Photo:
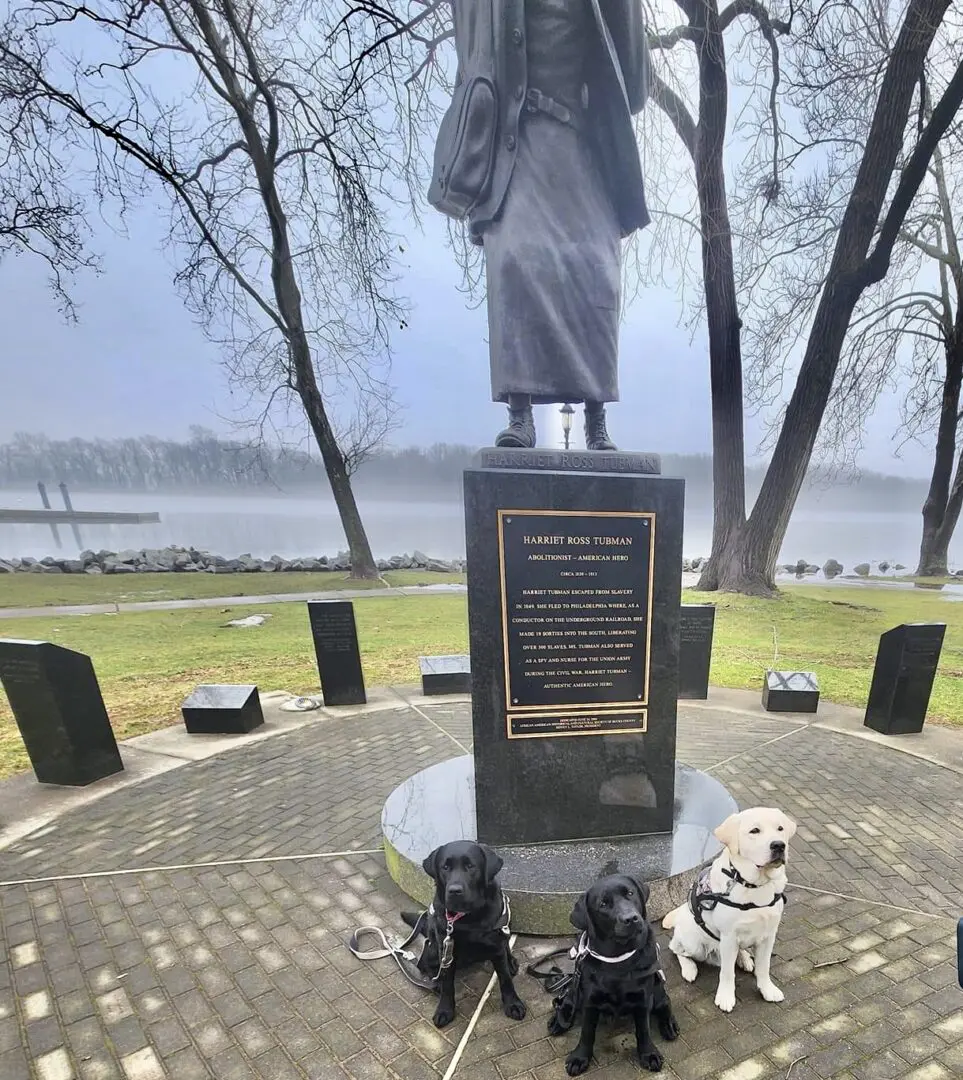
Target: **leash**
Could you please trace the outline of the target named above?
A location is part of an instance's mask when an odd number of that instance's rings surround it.
[[[372,926],[359,927],[352,935],[348,943],[349,950],[361,961],[371,961],[391,957],[409,982],[425,990],[434,990],[437,979],[424,976],[415,965],[421,957],[408,949],[417,936],[422,933],[422,928],[428,912],[424,912],[419,917],[409,936],[403,941],[389,938],[380,927]],[[380,947],[364,950],[361,946],[362,939],[369,936],[373,937],[379,942]]]
[[[467,913],[445,911],[446,930],[439,952],[439,967],[435,976],[425,976],[418,966],[429,943],[428,930],[428,919],[436,914],[434,902],[418,916],[410,935],[402,941],[388,937],[379,926],[363,926],[355,930],[348,942],[348,948],[357,959],[366,962],[391,957],[409,982],[425,990],[436,991],[441,976],[454,962],[454,927]],[[511,938],[511,907],[507,894],[503,894],[503,907],[499,922],[492,930],[499,930],[507,937]],[[419,935],[424,936],[425,941],[420,954],[416,954],[408,948]],[[367,936],[374,937],[380,946],[365,950],[361,946],[362,939]]]

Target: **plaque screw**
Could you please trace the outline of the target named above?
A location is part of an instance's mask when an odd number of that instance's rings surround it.
[[[518,704],[518,699],[516,698],[513,699],[513,704]]]
[[[507,524],[508,524],[512,522],[512,518],[508,517],[505,519],[506,523]]]

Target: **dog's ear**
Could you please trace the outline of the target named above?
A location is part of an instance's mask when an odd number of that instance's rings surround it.
[[[594,927],[588,907],[587,901],[588,893],[583,893],[576,902],[570,917],[570,921],[576,929],[590,934],[594,933]]]
[[[422,865],[424,872],[436,882],[438,882],[439,858],[442,848],[438,847],[429,854],[423,861]]]
[[[792,839],[797,830],[797,823],[780,811],[780,819],[779,824],[781,824],[785,832],[787,841]]]
[[[493,849],[485,845],[479,845],[483,855],[483,866],[486,882],[490,884],[493,883],[496,877],[503,867],[504,862],[501,856]]]
[[[642,902],[643,910],[643,914],[646,914],[646,910],[650,894],[650,887],[636,875],[626,875],[636,888],[639,893]]]
[[[740,814],[736,813],[726,818],[714,831],[714,836],[734,855],[739,855],[739,832]]]

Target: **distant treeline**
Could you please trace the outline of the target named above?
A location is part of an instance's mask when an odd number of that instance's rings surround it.
[[[181,492],[252,489],[302,493],[308,490],[327,492],[327,482],[320,460],[306,453],[268,446],[256,448],[195,427],[186,442],[145,436],[125,439],[56,440],[40,435],[18,433],[8,444],[0,444],[0,489],[28,489],[40,481],[54,487],[62,481],[75,491]],[[412,495],[458,497],[463,471],[472,465],[476,450],[468,446],[439,444],[427,447],[382,450],[361,466],[354,482],[360,492],[387,498],[406,498]],[[867,472],[847,477],[814,470],[800,502],[827,509],[854,510],[919,510],[925,495],[925,482]],[[663,474],[685,477],[689,506],[707,507],[711,500],[711,459],[706,455],[669,455],[663,455]],[[752,498],[762,481],[763,467],[749,467],[746,480]]]

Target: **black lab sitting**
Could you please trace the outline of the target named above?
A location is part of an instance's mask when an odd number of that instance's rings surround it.
[[[510,1019],[521,1020],[526,1016],[526,1007],[517,994],[513,982],[519,966],[510,951],[509,907],[496,878],[503,865],[501,857],[491,849],[470,841],[459,841],[440,846],[423,861],[423,869],[436,883],[435,898],[422,924],[427,942],[417,966],[423,973],[438,978],[439,1001],[432,1021],[440,1029],[453,1022],[455,1014],[455,972],[475,962],[491,960],[499,982],[503,1011]]]
[[[645,916],[649,887],[631,875],[614,875],[601,878],[577,901],[570,922],[584,933],[575,951],[578,975],[565,1002],[559,1004],[549,1022],[549,1032],[554,1036],[570,1029],[579,1008],[584,1015],[578,1046],[565,1058],[567,1075],[577,1076],[588,1070],[593,1054],[597,1025],[601,1016],[634,1018],[638,1057],[643,1068],[656,1073],[663,1068],[664,1059],[650,1037],[650,1015],[655,1017],[662,1038],[672,1041],[680,1035],[662,975],[655,935]]]

